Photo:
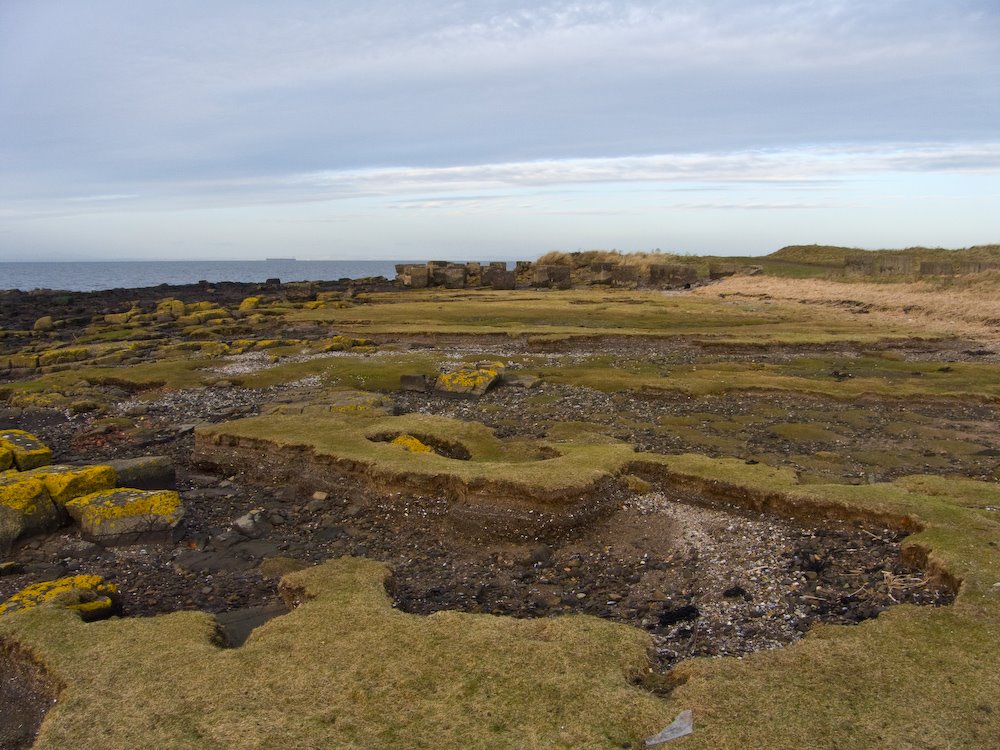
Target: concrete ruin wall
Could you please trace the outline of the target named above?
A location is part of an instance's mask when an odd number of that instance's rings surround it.
[[[575,269],[567,265],[547,264],[540,265],[527,261],[518,261],[513,269],[508,269],[506,262],[492,262],[485,264],[478,262],[459,263],[444,261],[430,261],[425,264],[396,264],[396,281],[402,286],[415,289],[434,288],[487,288],[497,290],[525,288],[570,289],[574,287],[601,285],[628,288],[687,288],[699,282],[695,267],[682,264],[654,264],[647,266],[637,266],[608,262],[595,263],[585,268]]]

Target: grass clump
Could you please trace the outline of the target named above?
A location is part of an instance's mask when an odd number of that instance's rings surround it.
[[[0,637],[13,638],[33,652],[66,687],[42,727],[35,750],[76,746],[97,735],[108,750],[257,747],[316,748],[424,747],[429,748],[621,748],[659,730],[671,719],[664,701],[628,683],[645,670],[649,637],[641,631],[584,616],[526,621],[449,612],[423,617],[394,610],[384,589],[385,566],[361,559],[345,558],[285,576],[286,597],[302,604],[289,614],[266,623],[240,649],[221,649],[214,644],[214,620],[209,614],[188,612],[83,625],[70,611],[39,609],[0,619]]]

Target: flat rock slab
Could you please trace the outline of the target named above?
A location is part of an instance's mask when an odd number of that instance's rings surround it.
[[[52,454],[51,449],[35,436],[25,431],[16,429],[0,430],[0,448],[5,449],[11,453],[13,458],[13,464],[20,472],[40,467],[51,463]]]
[[[183,507],[178,493],[171,491],[150,491],[131,488],[120,488],[96,492],[68,501],[65,509],[78,524],[84,538],[106,546],[133,544],[143,542],[170,541],[173,531],[183,516]]]

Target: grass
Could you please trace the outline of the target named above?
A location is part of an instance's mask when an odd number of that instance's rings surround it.
[[[444,482],[453,490],[460,486],[460,494],[486,495],[501,505],[508,495],[532,497],[542,502],[586,492],[602,479],[617,473],[635,454],[630,446],[582,431],[565,441],[498,440],[483,424],[415,413],[394,417],[371,411],[290,416],[277,414],[200,427],[197,432],[197,445],[204,451],[214,445],[226,445],[235,439],[258,440],[258,448],[271,452],[270,446],[304,446],[320,456],[331,456],[353,474],[361,470],[366,478],[378,485],[405,486]],[[402,434],[411,435],[426,443],[459,444],[470,454],[469,460],[458,460],[431,453],[415,453],[385,440]]]
[[[739,299],[724,301],[708,298],[616,290],[532,291],[504,292],[428,290],[396,294],[371,294],[366,305],[349,309],[303,310],[289,315],[290,322],[320,322],[354,334],[373,336],[396,334],[495,334],[532,337],[609,336],[693,337],[716,340],[719,344],[728,342],[777,343],[799,343],[841,341],[875,342],[918,333],[904,323],[877,329],[845,310],[833,313],[790,303],[781,304]]]
[[[901,398],[910,397],[971,397],[993,400],[1000,398],[1000,364],[954,363],[944,372],[940,362],[900,362],[874,357],[822,357],[800,358],[777,364],[717,361],[679,365],[659,365],[649,361],[609,355],[599,355],[585,359],[528,369],[551,382],[590,387],[607,392],[628,391],[671,391],[703,396],[727,392],[762,390],[813,394],[842,399],[854,399],[867,395]],[[833,376],[834,372],[850,374],[844,379]]]
[[[888,284],[868,281],[771,278],[753,277],[731,277],[715,285],[697,290],[694,295],[701,298],[720,297],[725,300],[733,298],[755,299],[766,298],[769,304],[783,305],[790,303],[817,308],[836,318],[845,315],[894,330],[905,329],[944,336],[962,335],[988,341],[1000,339],[1000,275],[994,272],[969,276]],[[864,315],[852,314],[846,311],[867,305],[868,312]]]
[[[393,610],[383,587],[386,569],[376,562],[347,558],[289,575],[284,582],[304,603],[288,615],[265,624],[238,650],[222,650],[213,643],[214,619],[197,612],[84,624],[66,610],[42,608],[0,620],[0,634],[12,636],[41,658],[66,686],[44,725],[34,750],[72,748],[96,735],[107,749],[270,748],[574,748],[620,747],[658,730],[670,720],[667,705],[628,682],[645,670],[648,639],[641,631],[583,616],[527,621],[444,612],[426,618]]]

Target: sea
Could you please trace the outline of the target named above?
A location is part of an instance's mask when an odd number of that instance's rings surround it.
[[[298,281],[321,281],[382,276],[392,280],[395,276],[394,264],[405,261],[268,259],[248,261],[136,261],[0,262],[0,290],[17,289],[21,290],[46,289],[84,292],[118,288],[137,288],[168,284],[172,285],[228,281],[258,283],[276,277],[283,282]]]

